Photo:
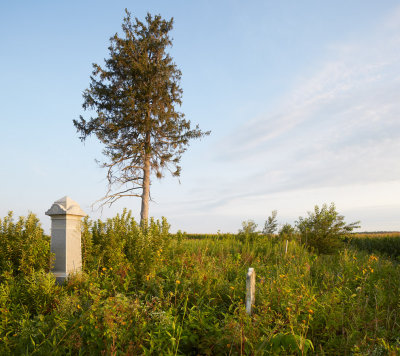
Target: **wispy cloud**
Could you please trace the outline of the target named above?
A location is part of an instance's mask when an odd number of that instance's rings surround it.
[[[271,178],[270,171],[274,172],[277,180],[268,181],[271,191],[283,184],[287,187],[341,184],[345,182],[364,182],[390,180],[400,176],[400,70],[400,10],[398,9],[380,27],[353,43],[337,44],[328,47],[329,60],[321,62],[316,70],[297,84],[274,111],[247,122],[221,144],[219,159],[241,162],[255,176]]]
[[[369,211],[386,211],[399,209],[392,197],[400,194],[400,52],[400,7],[376,28],[351,42],[326,45],[326,51],[316,63],[314,69],[297,78],[292,88],[276,107],[260,116],[249,120],[213,148],[213,160],[208,160],[202,169],[211,173],[198,178],[194,177],[188,190],[168,208],[173,218],[181,216],[204,219],[204,230],[221,220],[221,230],[227,230],[232,224],[232,219],[241,219],[266,217],[273,208],[288,216],[297,217],[315,204],[333,201],[339,203],[358,219],[363,220],[362,207],[368,207]]]

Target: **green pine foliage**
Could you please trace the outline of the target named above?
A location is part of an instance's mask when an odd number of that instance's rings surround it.
[[[131,18],[131,14],[127,11],[122,26],[123,36],[116,34],[110,38],[109,55],[103,67],[93,63],[93,72],[90,78],[90,87],[83,92],[83,108],[93,115],[86,119],[82,116],[73,122],[83,141],[90,135],[94,135],[104,146],[103,153],[107,159],[101,166],[107,169],[108,191],[102,202],[111,204],[122,197],[142,197],[141,220],[147,220],[150,189],[150,175],[162,179],[164,171],[168,171],[174,176],[179,176],[181,169],[179,164],[182,155],[186,150],[190,140],[203,137],[211,132],[202,132],[198,126],[192,127],[191,123],[178,108],[182,103],[182,90],[180,86],[181,73],[168,52],[168,48],[173,45],[169,34],[173,27],[173,19],[165,20],[159,15],[152,16],[149,12],[144,21]]]

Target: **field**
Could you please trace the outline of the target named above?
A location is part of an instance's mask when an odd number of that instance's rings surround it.
[[[400,255],[400,232],[393,232],[389,233],[382,233],[354,234],[350,242],[353,246],[360,250],[368,251],[369,253],[378,252],[386,256],[399,259]]]
[[[134,355],[138,354],[175,355],[291,355],[313,354],[322,355],[397,355],[400,351],[400,268],[395,257],[361,249],[354,241],[373,237],[353,236],[338,253],[327,255],[312,253],[299,242],[295,235],[291,237],[285,254],[286,239],[255,234],[170,235],[168,221],[151,222],[147,229],[140,228],[127,211],[105,222],[84,220],[82,238],[84,272],[73,276],[63,285],[57,285],[49,269],[49,237],[44,235],[39,222],[33,214],[25,218],[13,219],[11,214],[0,221],[0,354],[65,355]],[[245,313],[245,276],[249,266],[256,270],[256,301],[252,317]],[[384,246],[385,240],[378,239],[380,244]],[[390,237],[399,242],[399,236]]]

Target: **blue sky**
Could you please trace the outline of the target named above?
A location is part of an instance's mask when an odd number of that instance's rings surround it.
[[[212,132],[211,136],[192,143],[182,160],[182,175],[179,181],[169,177],[152,183],[150,215],[157,217],[166,216],[175,231],[179,229],[191,232],[237,231],[243,220],[253,219],[261,226],[272,210],[277,209],[279,223],[293,222],[316,205],[334,202],[347,221],[361,220],[362,230],[400,230],[400,5],[398,1],[180,1],[38,1],[0,2],[0,76],[0,110],[2,162],[0,176],[0,217],[12,209],[17,216],[35,212],[47,230],[51,219],[43,214],[54,201],[66,195],[77,201],[92,218],[112,217],[126,206],[139,218],[140,200],[126,199],[111,207],[92,211],[90,206],[106,192],[105,172],[93,161],[101,158],[102,146],[93,138],[81,144],[72,122],[82,114],[82,91],[88,87],[92,63],[102,64],[108,53],[109,37],[120,31],[125,7],[141,20],[148,12],[161,14],[165,18],[174,17],[173,46],[170,51],[182,73],[183,103],[181,109],[191,121]]]

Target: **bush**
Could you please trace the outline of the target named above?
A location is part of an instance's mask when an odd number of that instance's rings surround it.
[[[42,269],[49,272],[50,266],[50,237],[45,235],[38,219],[32,212],[26,217],[19,217],[17,222],[14,222],[13,213],[9,212],[7,216],[0,220],[0,274],[6,271],[11,272],[15,275],[20,274],[29,274]]]
[[[310,249],[314,250],[319,253],[329,254],[337,251],[342,246],[342,239],[348,235],[354,228],[358,228],[359,221],[348,224],[344,223],[344,217],[337,212],[334,204],[332,203],[329,207],[325,204],[320,208],[316,205],[313,212],[308,212],[309,217],[305,218],[299,217],[299,221],[296,221],[296,226],[300,233],[301,241],[303,243]]]
[[[295,228],[290,225],[291,224],[285,223],[281,228],[278,233],[279,237],[283,240],[290,240],[294,238],[295,236],[296,231]]]
[[[277,217],[277,211],[275,210],[273,210],[271,214],[271,216],[269,216],[265,222],[263,231],[261,232],[266,235],[271,235],[275,233],[277,229],[278,225],[276,217]]]
[[[253,220],[242,221],[242,227],[238,232],[237,236],[239,240],[243,242],[247,242],[247,243],[255,240],[259,233],[256,230],[258,225]]]
[[[170,226],[164,217],[161,222],[151,218],[147,226],[143,227],[134,220],[130,211],[129,212],[125,209],[121,215],[119,214],[115,217],[104,222],[100,221],[93,222],[86,218],[83,222],[82,227],[82,243],[83,267],[86,272],[93,270],[101,271],[104,268],[108,269],[111,268],[118,272],[122,277],[129,271],[133,272],[138,282],[150,274],[153,266],[156,261],[161,258],[170,241],[169,230]]]

